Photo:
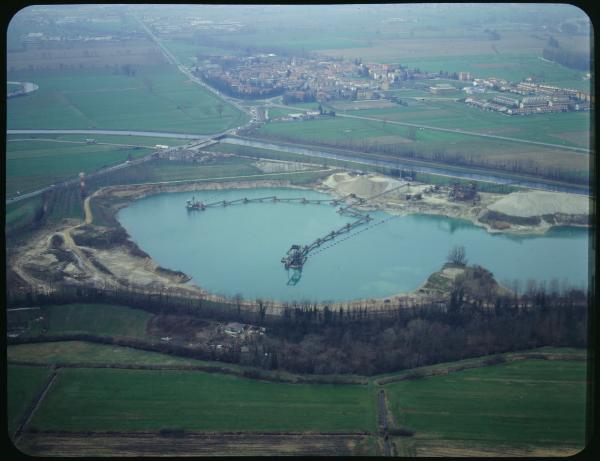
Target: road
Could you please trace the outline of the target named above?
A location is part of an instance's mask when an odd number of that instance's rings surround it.
[[[90,144],[86,141],[74,141],[58,139],[50,138],[20,138],[18,139],[14,138],[12,139],[8,139],[7,142],[29,142],[34,141],[41,142],[39,141],[57,143],[76,144],[85,145]],[[105,142],[94,142],[93,145],[105,145],[119,147],[149,148],[154,149],[154,146],[134,144],[113,143]]]
[[[220,142],[281,151],[318,158],[346,161],[371,166],[412,169],[416,172],[440,175],[455,178],[473,180],[498,184],[513,185],[534,189],[589,195],[590,191],[589,186],[574,187],[533,180],[529,178],[515,179],[515,174],[510,177],[484,172],[467,173],[446,168],[440,165],[428,164],[424,162],[392,161],[362,157],[357,153],[332,149],[324,151],[316,147],[297,144],[277,142],[230,136],[225,136]],[[99,134],[130,134],[140,136],[166,137],[206,141],[227,134],[231,130],[211,136],[174,133],[127,131],[93,130],[7,130],[7,134],[86,134],[90,135]],[[60,186],[65,186],[79,183],[79,177],[66,181],[15,197],[6,199],[7,204],[23,200],[40,194]],[[86,176],[92,177],[151,160],[151,154],[141,158],[102,169]]]
[[[97,135],[120,135],[129,136],[152,137],[171,138],[197,140],[203,140],[211,138],[217,135],[206,135],[164,132],[144,131],[117,130],[65,129],[36,129],[32,130],[26,129],[7,129],[6,133],[10,135],[13,134],[34,135],[41,134],[74,134]]]
[[[135,19],[138,23],[146,32],[156,44],[167,58],[169,62],[175,66],[181,72],[191,81],[200,85],[205,89],[224,101],[241,111],[251,116],[249,109],[241,105],[235,100],[224,95],[219,91],[206,84],[200,79],[193,75],[189,68],[180,63],[178,59],[165,47],[155,35],[142,21],[135,17]]]
[[[522,139],[490,134],[476,132],[459,129],[444,128],[421,124],[395,121],[391,120],[357,115],[352,115],[336,112],[336,117],[350,118],[370,121],[383,122],[390,124],[426,129],[436,131],[452,133],[480,137],[488,139],[494,139],[519,143],[533,145],[537,145],[573,151],[579,153],[590,154],[590,149],[543,142],[527,140]],[[269,103],[270,106],[285,108],[289,109],[293,107],[273,103]]]
[[[64,187],[79,184],[81,178],[77,177],[48,186],[44,188],[14,197],[6,199],[6,204],[17,202],[43,193],[60,187]],[[122,163],[108,167],[106,167],[86,175],[86,178],[91,178],[106,174],[120,169],[140,164],[148,161],[152,159],[154,151],[147,155],[130,161],[126,161]]]

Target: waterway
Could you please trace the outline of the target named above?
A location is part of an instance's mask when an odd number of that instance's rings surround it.
[[[186,192],[153,195],[136,201],[119,212],[118,219],[139,246],[164,267],[182,271],[194,278],[190,281],[215,294],[233,296],[239,293],[246,299],[263,298],[281,300],[337,301],[386,297],[418,288],[429,275],[442,267],[451,247],[464,245],[469,263],[479,264],[493,272],[498,281],[510,287],[516,279],[524,289],[528,280],[565,283],[581,287],[588,286],[588,230],[579,228],[555,228],[543,236],[518,236],[506,234],[491,234],[467,221],[427,215],[411,215],[393,218],[385,212],[370,213],[375,219],[369,225],[355,230],[350,238],[335,240],[331,246],[309,257],[297,285],[288,285],[288,275],[280,260],[292,244],[307,244],[354,219],[337,214],[333,205],[263,202],[212,208],[202,211],[186,211],[185,202],[193,196],[204,202],[276,195],[282,197],[332,198],[320,192],[281,188]]]
[[[586,186],[571,186],[531,180],[508,177],[498,174],[469,172],[464,170],[448,169],[441,166],[428,166],[412,163],[405,163],[401,161],[390,161],[358,156],[346,151],[342,153],[335,153],[333,148],[326,151],[321,150],[317,147],[309,148],[282,142],[266,141],[237,137],[227,136],[220,140],[224,143],[275,150],[302,155],[337,160],[349,161],[359,164],[389,168],[396,168],[412,170],[419,173],[425,173],[453,177],[462,179],[517,186],[526,188],[586,195],[590,195],[590,188]]]

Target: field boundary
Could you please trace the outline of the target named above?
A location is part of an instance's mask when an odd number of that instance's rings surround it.
[[[211,373],[221,373],[251,379],[273,382],[297,384],[330,384],[367,385],[370,381],[379,386],[401,381],[419,379],[447,374],[463,370],[529,359],[568,361],[588,361],[587,354],[565,354],[540,351],[542,352],[510,352],[471,359],[475,362],[453,365],[434,364],[400,371],[396,375],[379,378],[373,378],[368,376],[358,377],[347,377],[335,375],[330,376],[324,375],[299,375],[289,376],[273,375],[267,370],[248,368],[238,370],[222,366],[223,362],[219,362],[212,365],[164,365],[74,362],[62,362],[46,363],[33,361],[8,359],[7,363],[17,365],[63,368],[93,368],[143,370],[197,371]],[[160,344],[149,343],[138,340],[133,343],[131,338],[120,339],[107,336],[93,336],[78,334],[64,334],[48,337],[41,336],[26,338],[10,339],[7,345],[31,344],[49,342],[72,341],[81,341],[98,344],[110,345],[163,354],[166,352],[160,348]],[[178,354],[176,350],[170,350],[168,355],[191,360],[206,360],[183,354]]]
[[[30,404],[21,417],[20,423],[17,428],[13,436],[16,445],[22,434],[29,423],[35,412],[39,407],[56,379],[57,373],[57,369],[55,366],[53,371],[47,378],[38,394]]]
[[[277,376],[269,375],[267,370],[258,370],[252,369],[236,370],[228,368],[222,368],[217,365],[213,366],[209,365],[159,365],[104,363],[68,362],[55,362],[51,364],[33,361],[15,360],[9,360],[6,362],[11,365],[16,365],[38,367],[43,367],[54,366],[57,371],[60,369],[75,369],[79,368],[90,369],[111,369],[141,371],[178,371],[201,372],[237,376],[243,378],[276,383],[297,384],[312,384],[319,385],[323,384],[348,385],[367,385],[366,376],[364,381],[357,380],[353,381],[349,378],[330,378],[319,376],[313,378],[295,377],[287,378],[283,376]]]

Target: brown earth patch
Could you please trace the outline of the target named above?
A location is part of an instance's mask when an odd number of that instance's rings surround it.
[[[569,456],[574,454],[581,450],[581,448],[571,447],[521,447],[505,446],[501,445],[497,446],[486,446],[482,444],[475,444],[471,441],[443,440],[438,439],[436,440],[419,440],[416,444],[416,456],[445,457],[471,457],[475,456],[488,457],[535,457],[540,456],[555,457]]]
[[[233,434],[219,433],[189,433],[179,437],[166,437],[150,432],[131,433],[83,433],[79,434],[35,433],[24,434],[18,447],[25,453],[34,456],[204,456],[266,456],[273,455],[338,456],[362,454],[358,448],[363,445],[368,435],[356,434],[295,434],[237,433]]]

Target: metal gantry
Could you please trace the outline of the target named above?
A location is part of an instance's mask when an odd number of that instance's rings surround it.
[[[205,203],[198,201],[194,197],[186,202],[186,207],[188,211],[197,210],[204,211],[206,208],[241,204],[271,202],[294,203],[309,204],[328,204],[337,205],[343,201],[343,199],[308,199],[303,197],[289,198],[283,198],[275,196],[265,196],[267,197],[249,198],[242,198],[229,201],[225,200],[221,200],[209,203]]]
[[[346,204],[338,208],[337,212],[356,219],[306,245],[293,244],[285,255],[281,258],[281,262],[287,271],[292,270],[292,276],[288,277],[288,285],[294,285],[299,281],[303,267],[307,260],[310,253],[321,247],[326,243],[348,232],[373,220],[370,215],[355,208],[381,196],[409,186],[409,182],[395,188],[377,194],[368,198],[359,198],[353,193],[339,199],[308,199],[304,197],[298,197],[286,198],[274,196],[251,198],[246,197],[233,200],[222,200],[206,203],[199,201],[194,197],[186,202],[186,207],[188,211],[198,210],[203,211],[208,208],[215,207],[221,207],[241,204],[271,202],[311,204],[328,204],[336,206],[342,203]]]

